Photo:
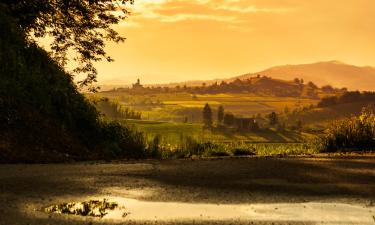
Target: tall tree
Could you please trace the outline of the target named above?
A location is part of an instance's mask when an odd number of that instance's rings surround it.
[[[71,75],[84,74],[85,78],[79,82],[81,86],[86,86],[96,81],[97,71],[92,63],[105,59],[110,62],[114,60],[104,50],[107,41],[121,42],[126,39],[119,35],[111,26],[117,24],[126,18],[129,14],[125,7],[127,3],[133,3],[133,0],[25,0],[0,0],[0,7],[1,13],[5,13],[10,16],[19,27],[25,32],[28,42],[35,42],[34,37],[41,38],[48,36],[52,38],[51,49],[51,55],[61,66],[65,66],[69,60],[67,54],[69,52],[75,53],[75,60],[78,66],[73,71]]]
[[[278,117],[276,113],[274,112],[273,112],[269,114],[268,118],[269,120],[269,124],[272,126],[274,126],[278,124]]]
[[[212,112],[211,108],[208,103],[206,103],[203,109],[203,122],[205,126],[210,127],[212,126]]]
[[[224,108],[221,104],[218,108],[218,114],[217,116],[219,125],[220,124],[222,124],[224,119]]]

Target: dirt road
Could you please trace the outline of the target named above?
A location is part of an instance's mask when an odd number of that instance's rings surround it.
[[[201,160],[191,160],[143,161],[108,163],[83,163],[43,165],[0,165],[0,223],[5,225],[18,224],[42,225],[47,224],[190,224],[360,224],[375,224],[375,155],[363,155],[359,156],[264,158],[217,159]],[[124,217],[112,214],[102,219],[43,213],[42,208],[56,203],[104,198],[115,200],[124,206],[128,216]]]

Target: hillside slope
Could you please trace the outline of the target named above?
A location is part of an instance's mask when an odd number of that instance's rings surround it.
[[[280,79],[289,80],[296,78],[302,78],[306,81],[312,81],[320,86],[329,84],[336,87],[346,87],[352,90],[375,90],[375,86],[373,85],[375,78],[375,67],[361,67],[350,65],[336,61],[330,61],[328,62],[321,62],[309,64],[277,66],[255,73],[251,73],[239,76],[230,79],[228,80],[241,79],[247,79],[258,74]]]
[[[0,10],[0,140],[0,163],[21,162],[54,162],[70,160],[82,160],[103,158],[136,157],[143,155],[143,145],[141,137],[137,134],[126,128],[114,123],[109,123],[102,120],[99,113],[95,108],[77,89],[70,76],[58,65],[54,62],[46,52],[34,44],[26,41],[25,35],[12,20]]]
[[[227,82],[231,82],[237,79],[245,80],[250,79],[258,75],[271,77],[277,79],[291,81],[295,78],[302,78],[306,82],[311,81],[318,85],[318,86],[329,85],[339,88],[347,87],[350,90],[375,91],[375,87],[373,83],[375,79],[375,67],[361,67],[347,64],[337,61],[328,61],[326,62],[320,62],[308,64],[275,66],[265,70],[257,72],[249,73],[224,79],[200,80],[192,80],[184,82],[171,83],[167,84],[147,85],[150,86],[166,86],[173,87],[178,85],[181,86],[185,85],[190,86],[200,86],[204,83],[208,85],[212,84],[216,82],[219,83],[223,81]]]

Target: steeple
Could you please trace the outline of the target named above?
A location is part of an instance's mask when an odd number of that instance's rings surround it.
[[[133,85],[133,89],[143,89],[143,85],[141,85],[140,80],[139,78],[138,78],[136,83],[134,84]]]

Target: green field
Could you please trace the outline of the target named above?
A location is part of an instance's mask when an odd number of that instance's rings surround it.
[[[136,94],[131,95],[125,92],[105,92],[98,94],[117,103],[119,108],[125,107],[142,113],[142,120],[120,120],[125,124],[144,134],[146,147],[153,157],[172,158],[223,156],[256,155],[289,155],[310,154],[318,152],[320,148],[317,144],[320,136],[333,121],[346,118],[361,111],[362,108],[372,102],[364,101],[333,105],[329,107],[316,107],[319,100],[302,98],[266,96],[257,96],[250,94],[207,94],[203,95],[183,93],[164,93],[144,95]],[[228,125],[223,126],[217,123],[217,109],[220,105],[224,106],[225,112],[235,114],[237,119],[243,117],[247,118],[251,117],[255,119],[259,129],[244,129],[248,131],[240,131],[239,127]],[[205,129],[202,122],[204,105],[208,103],[213,111],[213,125],[211,129]],[[271,124],[270,112],[277,112],[277,124]]]
[[[278,132],[272,129],[256,132],[237,132],[213,131],[203,128],[203,125],[199,124],[168,122],[149,121],[133,120],[126,120],[124,123],[135,128],[136,129],[143,132],[147,137],[151,138],[157,135],[160,135],[164,142],[173,143],[177,142],[183,137],[191,137],[203,141],[208,141],[222,143],[236,142],[255,143],[300,143],[312,137],[312,135],[304,132],[291,132],[293,131]]]
[[[194,155],[200,155],[207,156],[249,154],[264,155],[293,154],[299,154],[311,152],[305,145],[314,135],[304,132],[293,131],[290,129],[278,130],[274,127],[270,128],[264,116],[272,112],[283,112],[286,107],[291,111],[316,104],[318,100],[288,97],[260,96],[249,94],[207,94],[203,95],[184,93],[165,93],[140,95],[136,94],[131,95],[125,92],[105,92],[96,94],[110,99],[123,106],[142,113],[142,120],[122,120],[123,123],[143,133],[149,145],[149,149],[158,148],[157,152],[162,158],[179,157],[190,157]],[[223,105],[226,113],[230,112],[240,117],[252,117],[261,115],[257,120],[262,130],[250,132],[238,131],[232,128],[221,129],[217,128],[205,129],[202,123],[202,109],[207,102],[213,110],[213,120],[216,121],[217,110],[218,106]],[[158,147],[150,147],[154,144]]]
[[[148,120],[183,122],[185,118],[190,122],[201,122],[201,110],[206,103],[210,104],[214,113],[219,105],[223,105],[226,112],[230,112],[238,116],[249,117],[259,114],[265,114],[273,111],[277,112],[281,112],[287,107],[291,110],[296,108],[300,108],[315,104],[319,101],[315,99],[296,98],[290,97],[258,96],[250,94],[213,94],[197,95],[186,93],[171,93],[167,94],[163,93],[157,94],[131,95],[125,92],[106,92],[96,94],[116,101],[125,106],[138,111],[142,113],[142,118]]]
[[[127,125],[132,127],[144,133],[148,143],[152,143],[155,137],[158,137],[158,150],[162,158],[185,157],[192,157],[193,155],[206,156],[224,156],[247,155],[251,154],[260,155],[278,155],[305,154],[314,153],[314,149],[311,149],[307,143],[314,136],[308,133],[287,131],[283,132],[278,132],[272,129],[256,132],[221,132],[204,129],[202,125],[198,124],[192,124],[168,122],[147,121],[133,120],[121,121]]]

